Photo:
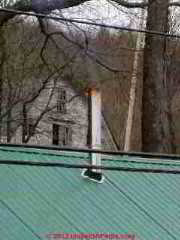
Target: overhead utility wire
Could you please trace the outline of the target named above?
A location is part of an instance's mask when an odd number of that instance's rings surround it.
[[[180,170],[173,170],[157,169],[153,169],[147,168],[149,169],[124,167],[112,166],[101,166],[82,164],[73,164],[61,163],[55,162],[57,163],[47,162],[35,162],[31,161],[13,160],[0,160],[0,165],[18,165],[25,166],[44,167],[55,167],[73,169],[98,169],[102,170],[119,171],[129,172],[146,173],[152,173],[171,174],[180,174]]]
[[[89,25],[106,28],[109,28],[117,30],[132,32],[136,32],[148,34],[161,36],[162,37],[176,38],[180,38],[180,35],[172,34],[163,32],[148,30],[144,30],[133,28],[123,27],[115,25],[111,25],[107,24],[90,22],[91,21],[86,21],[74,19],[61,17],[55,16],[50,16],[45,14],[28,12],[16,10],[8,9],[4,8],[0,8],[0,12],[5,12],[14,14],[19,15],[25,15],[30,16],[47,19],[51,19],[57,21],[62,21],[72,23],[76,23],[85,25]]]

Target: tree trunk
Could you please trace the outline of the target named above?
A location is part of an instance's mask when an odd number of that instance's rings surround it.
[[[171,129],[171,124],[169,116],[170,111],[168,101],[168,96],[166,78],[166,65],[165,61],[166,51],[166,38],[155,35],[151,35],[147,34],[145,42],[144,57],[144,72],[143,87],[142,110],[142,150],[146,152],[173,153],[173,137]],[[148,9],[147,26],[147,30],[152,30],[162,32],[168,32],[168,6],[169,0],[157,0],[159,1],[149,0],[150,3]]]
[[[11,79],[8,78],[7,81],[8,90],[7,105],[8,114],[7,115],[7,129],[6,127],[7,135],[7,141],[8,143],[11,141],[12,129],[12,125],[11,127],[12,123],[11,125],[13,119],[12,118],[12,113],[11,109],[12,103],[12,88]]]
[[[136,50],[134,54],[133,68],[132,71],[131,84],[130,89],[129,100],[128,113],[126,127],[125,136],[124,147],[124,151],[131,151],[132,133],[133,125],[135,110],[136,94],[138,79],[139,64],[140,56],[140,52],[139,52],[142,47],[142,44],[144,47],[144,34],[143,34],[139,32],[137,35],[136,44]],[[140,18],[139,27],[141,29],[143,28],[144,20],[144,16],[145,12],[142,8],[141,10]]]
[[[1,25],[0,27],[0,140],[1,142],[2,132],[2,109],[3,93],[3,69],[6,56],[5,46],[4,31],[3,27]]]

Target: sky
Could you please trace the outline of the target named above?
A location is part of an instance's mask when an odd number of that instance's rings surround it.
[[[63,10],[63,13],[65,17],[70,17],[80,19],[85,19],[92,20],[98,22],[102,22],[107,24],[111,24],[123,26],[127,26],[131,24],[133,25],[136,20],[138,21],[138,19],[137,10],[131,10],[131,11],[124,8],[121,8],[114,4],[117,7],[115,7],[109,3],[105,0],[93,0],[84,4],[79,7],[75,7],[67,10]]]
[[[71,18],[79,19],[98,22],[103,23],[114,25],[130,27],[136,27],[138,26],[139,18],[137,12],[137,10],[131,10],[124,8],[121,7],[114,3],[110,3],[106,0],[92,0],[76,7],[75,7],[67,9],[61,11],[64,17]],[[0,0],[0,2],[12,3],[18,1],[16,0]],[[91,28],[87,26],[80,26],[82,27],[90,30],[92,27]],[[131,1],[135,1],[133,0],[128,0]]]

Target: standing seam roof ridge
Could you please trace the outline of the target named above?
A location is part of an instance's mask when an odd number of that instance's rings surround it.
[[[54,156],[61,157],[63,156],[68,158],[69,157],[79,158],[86,159],[84,158],[89,159],[89,156],[86,156],[83,152],[84,156],[80,155],[76,155],[78,154],[76,153],[73,155],[69,155],[72,154],[72,153],[64,151],[65,152],[60,152],[57,154],[58,153],[42,152],[42,149],[40,152],[32,151],[32,150],[30,151],[22,149],[19,150],[18,148],[18,150],[14,149],[7,149],[3,148],[3,150],[0,146],[0,151],[10,152],[25,153],[29,155],[33,155],[31,154],[38,155],[43,155]],[[50,151],[54,151],[56,150],[52,150]]]
[[[135,163],[139,164],[152,165],[167,166],[176,167],[180,167],[180,160],[170,161],[172,160],[157,160],[157,163],[156,160],[148,159],[149,158],[136,159],[136,157],[128,157],[126,156],[127,159],[123,159],[122,160],[123,156],[120,156],[121,159],[117,159],[117,155],[116,158],[116,159],[103,158],[102,161],[107,162],[115,162],[120,163],[118,162],[125,163],[130,163],[135,164]],[[30,150],[30,151],[22,149],[11,149],[1,148],[0,146],[0,151],[11,152],[24,153],[30,155],[42,155],[58,157],[66,157],[67,159],[72,157],[75,158],[86,160],[89,160],[89,155],[84,153],[83,152],[83,156],[76,153],[64,152],[55,153],[51,152],[43,152],[43,150],[37,151],[39,150],[35,151]],[[127,158],[132,158],[131,160]],[[135,158],[135,160],[132,159]],[[55,150],[50,150],[53,151]]]

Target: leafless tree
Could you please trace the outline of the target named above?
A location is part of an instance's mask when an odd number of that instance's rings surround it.
[[[148,34],[145,41],[144,60],[143,98],[142,119],[142,150],[145,151],[164,152],[169,153],[174,151],[173,146],[172,132],[170,124],[168,99],[167,95],[166,72],[165,66],[166,38],[158,36],[153,36]],[[122,0],[111,0],[115,3],[128,9],[147,8],[147,30],[152,30],[162,32],[168,32],[168,23],[169,7],[174,6],[179,7],[180,5],[179,1],[159,0],[160,1],[152,0],[138,2]],[[91,1],[89,0],[38,0],[26,1],[20,0],[12,4],[5,6],[8,8],[27,12],[31,11],[48,14],[55,10],[60,10],[80,5]],[[0,12],[0,25],[3,26],[8,21],[16,16],[16,13]],[[109,66],[104,65],[97,57],[93,55],[91,51],[86,51],[90,58],[95,60],[97,63],[109,68]],[[43,19],[40,23],[41,31],[48,37],[49,33],[43,29]],[[1,38],[1,48],[3,48],[3,42]],[[69,40],[72,42],[72,39],[66,39]],[[83,48],[80,43],[80,48]],[[112,70],[110,66],[110,70]]]

